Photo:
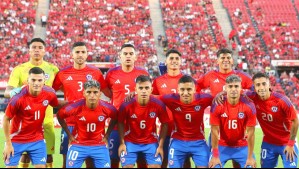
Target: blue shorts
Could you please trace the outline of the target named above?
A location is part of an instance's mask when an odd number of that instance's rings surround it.
[[[16,143],[12,142],[12,145],[14,149],[14,156],[11,156],[9,160],[9,163],[5,163],[6,166],[18,166],[21,156],[25,151],[28,154],[31,160],[33,165],[46,165],[47,156],[46,145],[45,141],[43,140],[39,140],[39,141],[27,143]]]
[[[68,150],[69,140],[67,133],[62,129],[61,130],[61,141],[60,150],[60,154],[62,154],[66,155]],[[74,128],[73,126],[68,126],[69,131],[72,133]]]
[[[185,141],[174,139],[172,139],[170,144],[168,156],[168,167],[171,168],[182,168],[184,164],[186,158],[190,156],[193,160],[197,168],[198,167],[208,167],[209,155],[210,153],[209,148],[205,140],[189,141]]]
[[[109,150],[110,158],[112,159],[116,159],[118,160],[119,158],[118,153],[118,149],[120,144],[119,139],[120,141],[118,132],[117,130],[113,130],[110,135],[109,140]]]
[[[219,156],[222,166],[224,167],[227,161],[232,160],[236,162],[240,165],[241,168],[243,168],[245,167],[248,155],[248,146],[238,147],[220,146],[218,147],[219,151]],[[211,157],[212,159],[212,155],[211,153]],[[255,158],[254,154],[253,157],[254,158]],[[219,167],[214,167],[217,168]]]
[[[67,156],[66,167],[69,168],[81,168],[82,165],[86,158],[91,158],[93,161],[96,169],[97,168],[110,168],[111,166],[110,161],[108,148],[105,145],[101,146],[89,146],[75,145],[71,145],[68,150]]]
[[[285,168],[297,168],[298,162],[298,158],[299,157],[295,156],[295,160],[291,162],[286,160],[286,155],[284,154],[284,150],[286,146],[279,146],[263,142],[261,148],[261,167],[264,168],[272,168],[277,167],[278,159],[279,155],[281,156],[284,167]],[[298,152],[298,148],[296,143],[294,146],[294,149],[297,155],[299,155]]]
[[[121,155],[121,156],[120,160],[123,167],[129,165],[133,165],[136,163],[137,157],[141,154],[144,156],[146,160],[148,165],[153,165],[157,164],[158,165],[162,165],[162,159],[160,155],[157,157],[155,157],[156,151],[158,147],[158,143],[146,144],[136,144],[129,142],[125,142],[126,146],[127,154],[126,156],[123,152]]]

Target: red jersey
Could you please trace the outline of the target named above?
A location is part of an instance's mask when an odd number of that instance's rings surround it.
[[[130,102],[124,102],[119,109],[119,113],[118,122],[121,122],[125,124],[125,138],[124,136],[125,141],[131,142],[137,144],[149,144],[153,143],[158,142],[158,137],[156,131],[156,117],[163,123],[168,123],[169,119],[166,112],[166,108],[162,101],[159,100],[151,95],[149,103],[145,106],[142,106],[136,101],[137,97],[136,95]]]
[[[234,70],[229,73],[225,74],[221,73],[217,70],[212,70],[214,71],[211,71],[206,74],[197,81],[198,85],[197,91],[200,92],[202,88],[203,89],[210,88],[211,94],[214,98],[219,92],[223,91],[226,83],[226,78],[229,76],[234,74],[239,76],[242,80],[242,88],[245,89],[251,89],[253,85],[251,78],[249,75],[241,71]]]
[[[223,105],[213,105],[211,109],[210,120],[210,125],[220,126],[220,136],[219,145],[223,146],[238,147],[243,146],[247,146],[247,141],[245,137],[246,127],[254,127],[256,124],[256,111],[255,107],[253,103],[248,101],[244,98],[241,98],[239,103],[234,106],[228,103],[227,99]]]
[[[107,118],[117,119],[117,111],[115,107],[110,104],[103,101],[99,101],[98,106],[94,110],[87,107],[85,99],[81,99],[67,106],[60,110],[58,114],[60,118],[64,119],[68,117],[73,116],[75,120],[75,125],[74,129],[73,134],[78,142],[72,142],[72,144],[84,145],[89,146],[102,145],[106,145],[102,140],[105,135],[105,122]]]
[[[165,104],[171,111],[173,115],[175,128],[174,129],[172,134],[172,138],[178,139],[180,140],[189,141],[200,140],[205,139],[204,132],[204,125],[203,120],[204,112],[205,108],[211,105],[213,99],[211,95],[202,93],[201,94],[197,93],[199,94],[195,94],[193,102],[189,104],[185,104],[181,103],[179,94],[171,94],[163,96],[161,99]]]
[[[128,94],[135,91],[135,84],[136,86],[135,79],[140,75],[149,75],[147,71],[144,69],[135,67],[132,71],[127,73],[122,70],[121,66],[117,66],[119,67],[112,68],[108,71],[105,79],[108,86],[112,91],[113,95],[112,98],[112,102],[114,106],[118,109]]]
[[[20,93],[13,97],[10,101],[5,112],[7,117],[12,118],[11,124],[10,135],[12,142],[24,143],[33,142],[44,139],[43,130],[43,122],[45,117],[45,113],[48,106],[49,105],[56,107],[58,106],[58,100],[54,89],[50,88],[51,87],[44,86],[41,92],[38,96],[33,96],[29,94],[29,87],[27,86],[22,89]]]
[[[101,72],[97,67],[86,65],[87,66],[83,69],[79,70],[74,68],[73,66],[69,66],[59,71],[55,78],[54,82],[53,83],[53,87],[56,91],[60,89],[64,91],[64,95],[65,99],[66,100],[70,102],[83,98],[84,84],[86,81],[91,80],[97,80],[100,84],[101,89],[103,89],[107,88],[107,85]],[[66,122],[68,126],[74,126],[75,123],[73,118],[67,118]]]
[[[169,76],[167,73],[163,75],[156,78],[153,82],[153,90],[152,94],[157,95],[164,95],[173,93],[177,93],[178,83],[179,79],[184,75],[181,73],[176,76]],[[172,114],[168,107],[166,108],[170,121],[170,122],[168,125],[168,136],[171,136],[172,131],[174,128],[174,124]]]
[[[249,92],[245,93],[254,101],[256,107],[257,113],[257,118],[261,127],[263,131],[264,135],[263,141],[272,144],[282,146],[287,144],[290,137],[290,132],[292,123],[291,121],[297,118],[297,113],[293,105],[287,97],[279,93],[272,92],[270,98],[264,101],[260,99],[256,92]]]
[[[87,66],[83,69],[79,70],[74,68],[73,66],[69,66],[59,71],[55,78],[54,82],[53,83],[53,87],[56,91],[60,89],[65,92],[64,93],[65,100],[69,101],[69,102],[84,98],[83,97],[83,92],[84,88],[83,87],[85,82],[89,80],[97,80],[100,84],[101,89],[103,89],[107,88],[107,85],[101,72],[97,67],[86,65]]]

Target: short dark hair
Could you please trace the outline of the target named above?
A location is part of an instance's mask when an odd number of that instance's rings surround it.
[[[124,48],[129,47],[134,49],[135,50],[136,50],[134,45],[129,43],[126,43],[121,46],[121,50]]]
[[[191,83],[195,84],[195,81],[191,76],[187,75],[183,75],[179,80],[178,84],[179,82],[179,84],[182,83]]]
[[[76,47],[81,46],[85,46],[86,48],[86,43],[84,42],[75,42],[72,46],[71,50],[72,50]]]
[[[46,46],[46,44],[44,40],[40,38],[33,38],[29,43],[29,48],[31,44],[35,42],[39,42],[43,44],[45,48]]]
[[[269,79],[269,78],[268,74],[260,72],[258,72],[252,77],[252,81],[253,81],[259,78],[264,78]]]
[[[151,82],[152,84],[152,81],[150,77],[145,75],[139,75],[136,79],[136,83],[145,82]]]
[[[182,56],[180,52],[176,49],[171,49],[167,51],[166,54],[166,59],[170,54],[174,53],[180,55],[178,56]]]
[[[99,87],[101,87],[99,82],[95,80],[89,80],[85,82],[83,88],[84,86],[84,90],[86,90],[88,88],[95,87],[99,89],[101,88]]]
[[[45,74],[45,72],[43,71],[44,70],[38,67],[34,67],[29,70],[29,75],[32,74]]]
[[[229,76],[226,78],[226,84],[228,84],[236,82],[242,82],[242,79],[238,76],[234,74]]]
[[[233,54],[232,50],[225,48],[223,48],[217,51],[217,57],[218,59],[220,55],[223,54],[229,54],[233,55]]]

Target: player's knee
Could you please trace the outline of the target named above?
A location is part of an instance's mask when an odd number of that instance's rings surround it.
[[[53,161],[53,156],[51,155],[47,155],[47,163],[52,163]]]

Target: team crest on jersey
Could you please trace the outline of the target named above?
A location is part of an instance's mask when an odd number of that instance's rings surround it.
[[[151,112],[150,115],[151,118],[155,118],[156,114],[155,112]]]
[[[87,80],[92,80],[92,75],[89,74],[86,76]]]
[[[105,118],[104,116],[99,116],[98,119],[101,123]]]
[[[48,80],[50,77],[50,75],[46,73],[45,74],[45,80]]]
[[[274,106],[270,109],[272,109],[272,112],[276,113],[278,111],[278,107]]]
[[[69,161],[69,166],[73,166],[74,162],[73,164],[73,161]]]
[[[242,119],[246,116],[245,115],[243,112],[239,112],[238,114],[238,118],[241,119]]]
[[[48,106],[49,102],[48,100],[44,100],[42,104],[45,106]]]
[[[195,106],[194,110],[195,108],[195,111],[200,111],[201,107],[202,106]]]

